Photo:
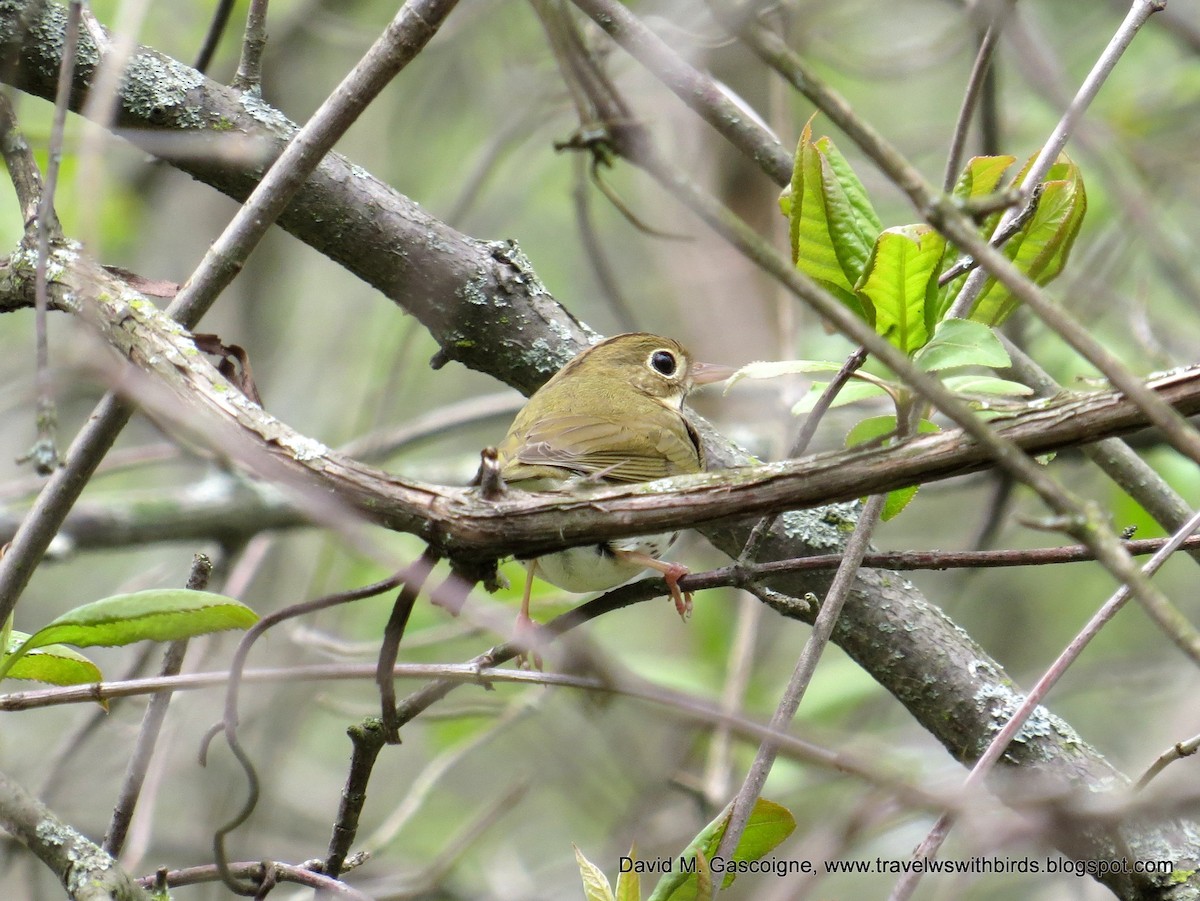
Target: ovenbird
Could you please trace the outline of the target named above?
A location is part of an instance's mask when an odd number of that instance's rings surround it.
[[[502,479],[521,489],[535,491],[568,490],[573,482],[637,482],[702,471],[706,465],[700,438],[683,413],[682,402],[692,386],[724,380],[733,370],[693,361],[687,351],[675,340],[644,333],[631,333],[614,336],[581,352],[527,400],[497,450]],[[688,572],[687,567],[657,559],[675,542],[677,532],[612,540],[544,555],[527,562],[528,574],[517,629],[531,627],[528,611],[533,575],[574,593],[601,590],[621,584],[649,567],[663,573],[678,612],[685,620],[691,609],[691,595],[680,591],[677,581]]]

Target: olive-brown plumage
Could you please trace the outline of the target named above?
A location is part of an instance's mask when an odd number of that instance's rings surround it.
[[[682,412],[682,402],[693,386],[727,378],[731,370],[693,361],[685,348],[674,340],[643,332],[614,336],[580,353],[527,400],[497,450],[503,480],[528,491],[560,490],[579,480],[637,482],[702,471],[705,465],[701,442]],[[680,614],[686,617],[692,603],[675,585],[687,568],[657,560],[676,538],[674,534],[630,538],[575,548],[531,560],[520,622],[527,626],[529,591],[534,571],[557,586],[576,592],[600,590],[620,584],[648,567],[664,573]]]

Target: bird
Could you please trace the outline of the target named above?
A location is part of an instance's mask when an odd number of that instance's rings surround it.
[[[527,491],[568,491],[576,483],[632,483],[703,471],[706,463],[702,442],[681,407],[692,387],[724,380],[734,372],[731,368],[693,361],[690,354],[677,340],[648,333],[625,333],[604,340],[580,352],[529,398],[496,450],[500,475],[506,484]],[[527,577],[517,624],[518,634],[534,627],[528,611],[534,576],[574,593],[604,590],[619,585],[648,568],[662,573],[680,617],[687,620],[692,608],[691,594],[680,590],[677,581],[689,572],[684,565],[659,560],[677,538],[677,532],[608,540],[527,559]]]

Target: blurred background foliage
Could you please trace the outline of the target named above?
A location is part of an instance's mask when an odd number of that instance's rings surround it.
[[[702,358],[733,364],[776,358],[840,359],[851,350],[644,176],[621,165],[603,176],[643,221],[684,241],[640,233],[590,184],[582,158],[553,148],[578,126],[532,8],[516,2],[464,2],[434,41],[352,128],[337,150],[465,233],[484,239],[515,238],[551,291],[571,312],[604,334],[638,328],[677,336]],[[754,748],[736,741],[727,759],[714,732],[644,703],[568,691],[501,687],[492,693],[465,688],[404,731],[405,744],[382,753],[360,836],[377,845],[375,857],[353,877],[369,891],[429,898],[559,899],[581,897],[571,841],[609,872],[634,840],[643,858],[677,853],[742,777]],[[1138,373],[1195,361],[1200,328],[1197,254],[1200,2],[1175,0],[1137,38],[1068,149],[1087,179],[1090,211],[1066,273],[1048,290]],[[416,321],[317,253],[276,229],[201,326],[247,348],[268,411],[330,446],[492,393],[497,412],[401,450],[386,467],[427,480],[463,484],[473,472],[479,448],[502,437],[512,407],[494,381],[454,364],[433,372],[434,343]],[[776,11],[793,47],[937,182],[978,36],[961,4],[944,0],[791,0]],[[123,589],[183,584],[192,552],[206,549],[231,568],[242,598],[261,612],[375,579],[421,550],[410,537],[372,532],[370,555],[327,532],[309,529],[264,535],[243,548],[163,544],[71,555],[41,569],[18,610],[17,628],[32,629],[67,607]],[[58,207],[66,231],[100,260],[158,279],[184,281],[236,208],[231,201],[72,116]],[[347,768],[346,726],[377,709],[375,687],[368,682],[257,685],[244,693],[242,737],[265,782],[254,818],[232,837],[234,857],[297,860],[322,855]],[[717,700],[729,689],[732,645],[740,627],[755,629],[741,710],[762,719],[772,711],[808,628],[760,610],[729,590],[702,593],[688,626],[657,601],[602,618],[549,657],[550,667],[611,667]],[[1198,676],[1136,608],[1110,625],[1052,696],[1050,705],[1125,771],[1137,775],[1165,747],[1200,731]],[[911,578],[1024,684],[1031,684],[1114,586],[1098,566],[911,574]],[[60,815],[96,838],[103,832],[144,701],[117,701],[108,715],[80,706],[6,714],[0,733],[0,767],[44,793]],[[1025,0],[998,57],[999,150],[1023,159],[1038,148],[1124,14],[1124,4]],[[219,713],[215,691],[178,696],[124,862],[135,873],[208,861],[211,831],[240,804],[245,783],[226,753],[197,768],[196,742]],[[305,120],[394,14],[395,3],[279,0],[272,4],[263,98],[295,121]],[[766,791],[801,823],[780,858],[906,857],[930,820],[886,805],[854,779],[781,760]],[[818,743],[872,756],[928,780],[960,778],[960,767],[887,695],[836,649],[830,649],[801,708],[797,731]],[[609,68],[664,152],[783,249],[787,243],[775,187],[629,58],[614,48]],[[813,110],[720,30],[700,3],[666,0],[632,6],[667,42],[716,75],[791,147]],[[36,488],[28,469],[11,462],[34,440],[32,312],[0,318],[0,496],[7,516],[18,515]],[[876,532],[880,548],[971,548],[997,497],[998,477],[986,473],[925,487],[906,513]],[[273,631],[254,651],[251,666],[373,656],[390,601],[379,597]],[[695,405],[763,458],[777,457],[798,426],[786,413],[805,382],[742,383]],[[97,505],[212,487],[217,467],[186,450],[100,476],[83,497]],[[83,326],[55,315],[50,336],[63,434],[70,438],[103,389],[88,361],[101,351]],[[496,643],[498,635],[421,603],[401,649],[401,661],[460,662]],[[1105,889],[1079,877],[1010,876],[955,883],[929,878],[923,898],[1106,898]],[[186,62],[200,46],[211,3],[149,3],[139,40]],[[1073,452],[1051,463],[1057,476],[1147,538],[1162,530]],[[1089,387],[1090,368],[1021,313],[1006,328],[1067,387]],[[1028,527],[1045,512],[1026,490],[1016,489],[991,545],[1041,547],[1057,536]],[[0,848],[0,897],[56,897],[48,875],[10,848]],[[848,141],[835,134],[889,226],[919,217]],[[1147,434],[1134,439],[1146,458],[1194,504],[1200,501],[1197,470]],[[1024,841],[998,849],[983,822],[957,832],[947,855],[1047,856],[1047,848]],[[1199,617],[1192,561],[1176,559],[1159,578],[1188,616]],[[47,103],[20,96],[17,114],[44,165],[51,114]],[[748,875],[728,897],[783,900],[808,890],[789,881]],[[855,876],[824,881],[810,897],[879,897],[892,883]],[[110,677],[155,669],[158,650],[97,652]],[[223,668],[235,639],[222,636],[193,644],[188,669]],[[603,290],[578,224],[588,216],[621,296]],[[0,183],[0,246],[14,247],[23,232],[10,186]],[[834,449],[866,408],[849,408],[824,422],[817,445]],[[129,451],[165,442],[154,424],[137,419],[117,447]],[[697,571],[723,560],[697,538],[675,555]],[[237,63],[236,35],[226,37],[211,74],[227,82]],[[542,586],[537,619],[576,601]],[[516,589],[489,598],[477,590],[470,608],[515,607]],[[96,16],[110,26],[129,11],[116,0],[95,1]],[[178,898],[226,897],[212,886],[178,891]],[[1182,762],[1162,778],[1193,779],[1195,763]]]

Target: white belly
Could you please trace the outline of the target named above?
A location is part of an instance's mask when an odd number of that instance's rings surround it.
[[[646,569],[642,563],[623,559],[600,545],[585,545],[537,558],[537,576],[565,590],[576,593],[605,590],[624,583]],[[636,551],[658,558],[675,542],[677,532],[613,540],[607,544],[615,550]]]

